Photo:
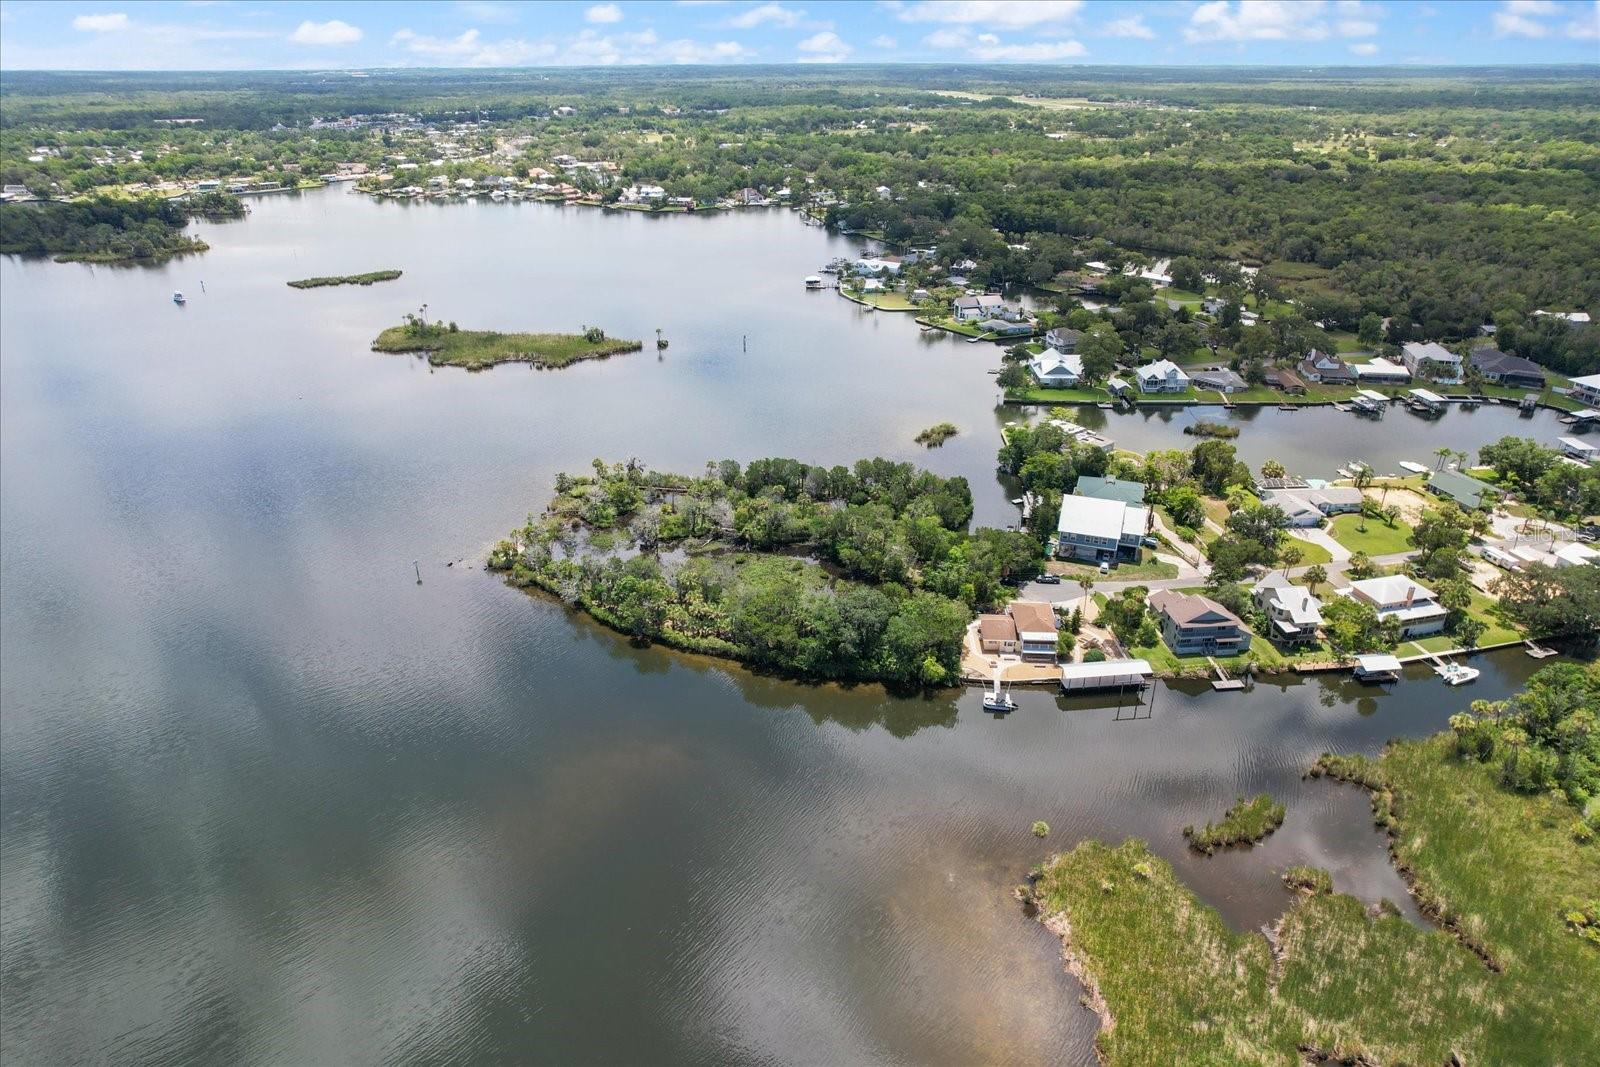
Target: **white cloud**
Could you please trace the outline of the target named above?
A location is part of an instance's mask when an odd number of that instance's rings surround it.
[[[888,5],[902,21],[979,25],[1001,28],[1023,28],[1072,19],[1083,9],[1083,0],[921,0],[914,3],[892,3]]]
[[[993,33],[980,35],[977,44],[968,52],[972,57],[985,61],[1008,61],[1041,62],[1081,57],[1087,53],[1085,47],[1077,40],[1055,41],[1039,41],[1022,44],[1003,44]]]
[[[1186,40],[1192,43],[1274,40],[1285,41],[1321,41],[1333,36],[1359,37],[1376,35],[1381,9],[1357,0],[1340,0],[1332,6],[1339,19],[1331,24],[1326,17],[1330,7],[1326,0],[1212,0],[1195,7],[1183,32]]]
[[[1349,51],[1353,54],[1360,56],[1370,56],[1375,55],[1378,51],[1378,44],[1371,42],[1363,42],[1349,45]]]
[[[109,32],[125,30],[130,24],[128,16],[124,13],[107,13],[105,14],[92,14],[76,16],[72,22],[73,29],[88,32]]]
[[[358,42],[364,37],[362,29],[339,20],[335,19],[320,23],[304,20],[289,36],[290,41],[299,44],[322,45],[340,45]]]
[[[870,43],[874,48],[886,50],[894,49],[898,47],[898,42],[894,37],[887,35],[880,35],[873,38]]]
[[[798,61],[802,63],[834,63],[841,62],[851,54],[853,48],[839,37],[836,33],[824,31],[802,40],[796,47],[800,53]]]
[[[1557,14],[1560,9],[1552,0],[1506,0],[1493,15],[1492,24],[1496,36],[1520,36],[1532,38],[1542,38],[1549,34],[1551,28],[1540,19]]]
[[[963,48],[970,42],[967,34],[963,31],[951,29],[941,29],[929,34],[923,38],[921,43],[928,47],[936,49],[948,49]]]
[[[585,20],[590,23],[599,24],[611,24],[621,22],[624,16],[620,8],[615,3],[605,3],[589,7],[584,14]]]
[[[1581,13],[1568,24],[1565,31],[1568,37],[1581,40],[1591,40],[1600,39],[1600,0],[1594,0],[1592,9],[1586,17]]]
[[[727,25],[737,28],[749,29],[768,24],[783,28],[791,28],[799,24],[805,15],[805,11],[784,7],[781,3],[769,2],[748,9],[729,19]]]
[[[1146,25],[1142,15],[1134,15],[1109,22],[1102,29],[1102,33],[1109,37],[1134,38],[1147,40],[1154,39],[1156,35],[1152,29]]]
[[[404,27],[395,33],[390,43],[404,47],[409,53],[435,61],[452,61],[471,66],[506,66],[533,61],[547,61],[555,58],[557,51],[555,46],[545,42],[529,42],[523,39],[509,38],[496,41],[483,41],[479,29],[470,29],[453,38],[442,38],[418,34]]]

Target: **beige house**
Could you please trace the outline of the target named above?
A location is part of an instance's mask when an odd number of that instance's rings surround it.
[[[1018,629],[1011,616],[1006,614],[983,614],[978,617],[978,631],[981,650],[987,653],[1015,654],[1019,651]]]

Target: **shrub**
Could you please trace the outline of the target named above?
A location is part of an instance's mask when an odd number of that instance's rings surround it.
[[[1033,822],[1031,829],[1032,834],[1038,838],[1044,838],[1049,834],[1050,828],[1047,822],[1041,820]]]

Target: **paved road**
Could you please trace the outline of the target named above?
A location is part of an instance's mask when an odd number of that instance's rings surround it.
[[[1205,584],[1209,568],[1203,570],[1181,571],[1179,576],[1171,579],[1139,580],[1117,580],[1115,570],[1103,578],[1098,577],[1092,591],[1111,595],[1133,586],[1143,586],[1150,590],[1189,588]],[[1029,582],[1019,592],[1020,598],[1049,601],[1080,601],[1084,594],[1073,578],[1065,578],[1061,584],[1053,585]],[[1345,574],[1349,566],[1349,559],[1322,564],[1332,587],[1338,588],[1350,584]],[[1404,561],[1416,554],[1412,551],[1370,557],[1372,564],[1379,566],[1390,566]],[[1290,577],[1303,577],[1312,564],[1289,569]]]

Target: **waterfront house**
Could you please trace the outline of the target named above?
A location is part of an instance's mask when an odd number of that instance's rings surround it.
[[[1007,605],[1006,610],[1015,625],[1022,659],[1031,661],[1055,663],[1057,646],[1057,625],[1053,607],[1047,603],[1017,600]]]
[[[958,321],[976,321],[994,316],[1005,301],[999,294],[979,294],[955,298],[953,306],[953,316]]]
[[[1463,364],[1462,358],[1434,342],[1407,342],[1402,347],[1402,363],[1414,376],[1431,379],[1442,384],[1459,384],[1463,378],[1462,370]]]
[[[1137,368],[1134,373],[1141,393],[1183,393],[1189,388],[1190,380],[1187,374],[1170,361],[1163,359]]]
[[[1247,388],[1247,382],[1238,374],[1229,368],[1216,368],[1206,369],[1202,368],[1192,372],[1190,377],[1195,387],[1219,391],[1225,394],[1239,392]]]
[[[1440,632],[1444,627],[1448,613],[1432,591],[1402,574],[1355,581],[1341,594],[1374,608],[1380,620],[1395,619],[1399,622],[1401,638],[1408,638]]]
[[[1276,507],[1283,512],[1288,526],[1294,528],[1318,527],[1324,521],[1325,515],[1309,502],[1302,493],[1289,490],[1270,490],[1262,493],[1261,498],[1263,505]]]
[[[1351,366],[1335,355],[1326,354],[1314,349],[1298,364],[1299,375],[1310,381],[1321,384],[1350,385],[1357,381],[1357,375]]]
[[[1236,656],[1248,650],[1252,636],[1245,623],[1225,607],[1206,597],[1162,589],[1149,595],[1147,602],[1160,621],[1163,639],[1176,655]]]
[[[1121,501],[1126,504],[1142,504],[1145,498],[1146,486],[1141,482],[1110,477],[1084,476],[1079,479],[1074,490],[1076,495],[1098,499]]]
[[[1464,509],[1492,508],[1501,494],[1501,490],[1488,483],[1455,470],[1445,469],[1430,472],[1426,487],[1437,495],[1450,499]]]
[[[1076,353],[1083,335],[1081,331],[1063,327],[1059,327],[1048,330],[1043,340],[1048,347],[1058,352],[1068,354]]]
[[[1571,395],[1578,401],[1591,406],[1600,406],[1600,374],[1594,374],[1571,379]]]
[[[1594,444],[1573,436],[1563,436],[1557,440],[1564,454],[1585,464],[1593,464],[1600,460],[1600,447]]]
[[[1266,386],[1292,394],[1303,394],[1306,390],[1306,384],[1294,371],[1286,368],[1269,367],[1263,371]]]
[[[1107,380],[1106,385],[1107,390],[1112,396],[1120,398],[1131,396],[1133,388],[1130,384],[1121,378],[1113,376]]]
[[[1381,358],[1375,358],[1366,364],[1359,364],[1354,367],[1359,381],[1363,383],[1404,383],[1410,381],[1411,373],[1405,367]]]
[[[194,188],[196,192],[206,192],[218,190],[221,186],[221,181],[217,179],[203,179],[195,183]]]
[[[1280,572],[1273,571],[1264,576],[1252,589],[1252,600],[1268,621],[1270,638],[1287,645],[1315,642],[1322,622],[1321,603],[1309,590],[1292,582]]]
[[[1047,350],[1029,361],[1029,370],[1041,386],[1056,388],[1074,388],[1080,384],[1082,372],[1082,360],[1076,353],[1068,354]]]
[[[1527,359],[1506,353],[1492,346],[1475,348],[1468,357],[1469,364],[1480,373],[1485,380],[1507,386],[1542,390],[1548,384],[1543,368]]]
[[[1059,512],[1055,553],[1060,558],[1074,558],[1095,562],[1139,559],[1141,543],[1148,531],[1151,511],[1144,505],[1077,495],[1067,495],[1062,498]]]
[[[978,633],[981,650],[987,653],[1015,654],[1019,649],[1017,625],[1009,614],[981,614],[978,618]]]

